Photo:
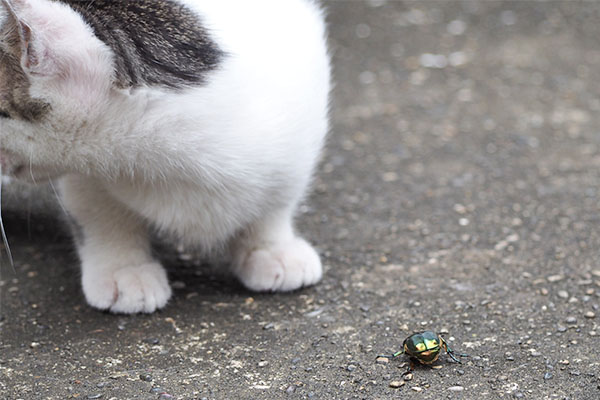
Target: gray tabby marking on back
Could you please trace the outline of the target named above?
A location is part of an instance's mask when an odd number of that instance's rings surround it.
[[[97,37],[112,49],[115,54],[116,85],[123,88],[144,85],[156,85],[177,88],[202,84],[207,73],[216,68],[223,54],[210,37],[196,14],[183,5],[171,0],[58,0],[71,6],[93,29]]]

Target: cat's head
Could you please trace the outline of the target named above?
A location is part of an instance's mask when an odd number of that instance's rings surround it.
[[[84,125],[93,123],[95,117],[101,113],[111,87],[113,71],[110,51],[94,35],[92,31],[73,10],[63,4],[48,0],[0,0],[0,157],[4,173],[11,173],[26,180],[32,173],[23,169],[36,169],[53,175],[70,169],[69,162],[73,148]]]

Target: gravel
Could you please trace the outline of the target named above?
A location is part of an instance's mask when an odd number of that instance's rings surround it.
[[[318,248],[324,265],[324,280],[317,286],[283,294],[249,293],[224,273],[223,260],[205,260],[185,248],[185,255],[156,236],[154,252],[167,267],[170,281],[175,283],[174,296],[164,310],[151,315],[120,316],[96,311],[87,306],[80,287],[77,255],[59,217],[63,214],[51,187],[13,189],[3,184],[2,213],[15,263],[14,273],[2,258],[0,284],[2,397],[9,399],[68,399],[103,393],[102,399],[206,399],[371,398],[417,397],[423,400],[467,397],[596,400],[600,397],[596,373],[600,290],[598,206],[600,202],[600,104],[599,7],[596,2],[342,1],[327,1],[336,86],[331,107],[331,134],[313,182],[313,191],[302,203],[297,216],[297,231]],[[452,349],[472,355],[458,365],[443,353],[433,368],[417,365],[411,382],[395,389],[390,383],[402,382],[408,359],[378,360],[377,355],[396,350],[410,333],[429,329],[442,333]]]

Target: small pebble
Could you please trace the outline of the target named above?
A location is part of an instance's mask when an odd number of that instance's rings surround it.
[[[379,364],[386,364],[390,362],[389,358],[385,357],[379,357],[376,359],[376,363]]]
[[[150,393],[159,394],[165,393],[166,391],[160,387],[154,387],[150,389]]]
[[[101,393],[94,393],[96,394],[91,394],[87,395],[87,399],[99,399],[103,397],[103,394]]]
[[[558,297],[562,298],[563,299],[567,299],[569,296],[568,292],[564,290],[559,290],[557,293]]]
[[[464,387],[460,386],[450,386],[452,387],[448,387],[448,390],[455,392],[460,392],[464,390]]]
[[[275,326],[274,323],[267,323],[267,324],[263,326],[264,331],[265,330],[269,330],[274,329]]]
[[[399,388],[405,385],[407,383],[404,381],[393,381],[389,383],[389,387],[394,388]]]
[[[542,355],[540,352],[534,349],[532,351],[531,349],[530,355],[533,357],[538,357]]]
[[[553,374],[549,372],[546,372],[544,375],[543,379],[545,380],[549,380],[553,378]]]
[[[148,374],[140,374],[139,376],[140,380],[148,382],[151,382],[153,379],[152,375]]]
[[[294,393],[296,388],[292,385],[291,385],[287,387],[286,392],[286,393],[290,394]]]
[[[411,381],[413,378],[413,374],[411,373],[409,373],[405,375],[404,378],[405,381]]]
[[[148,344],[155,345],[159,344],[160,340],[157,338],[151,337],[153,338],[146,338],[142,340],[142,342]]]
[[[346,369],[350,372],[354,371],[354,369],[355,371],[357,367],[355,365],[349,364],[351,365],[348,365]]]
[[[412,389],[411,390],[415,391],[416,392],[421,392],[423,389],[421,387],[415,386],[410,388]]]
[[[463,370],[457,370],[457,373],[460,375],[464,375],[465,373],[465,371]]]
[[[506,352],[505,355],[505,359],[509,361],[514,361],[514,357],[511,352]]]
[[[258,367],[266,367],[268,365],[268,361],[262,361],[258,362]]]
[[[560,281],[560,280],[564,279],[564,276],[560,275],[552,275],[547,277],[548,282],[552,282],[551,283]]]
[[[575,324],[577,323],[577,319],[575,317],[572,316],[568,317],[565,321],[566,323],[571,324]]]
[[[176,282],[172,282],[170,286],[174,289],[178,290],[181,289],[185,288],[186,286],[185,282],[179,281],[174,281]]]
[[[589,311],[584,314],[585,319],[586,318],[591,319],[595,318],[595,316],[596,316],[594,312],[590,311]]]
[[[564,326],[559,324],[558,326],[557,324],[557,331],[563,333],[561,332],[565,332],[567,331],[567,327]]]

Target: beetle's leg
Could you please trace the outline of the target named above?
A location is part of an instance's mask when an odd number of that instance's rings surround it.
[[[441,339],[441,344],[444,349],[447,353],[454,361],[458,363],[462,363],[461,360],[456,357],[457,354],[460,357],[469,357],[469,355],[468,354],[460,353],[455,353],[448,345],[446,341],[442,338]]]
[[[447,353],[454,361],[458,363],[462,363],[462,361],[455,356],[453,351],[449,349],[448,349]],[[467,355],[459,354],[460,357],[465,356]]]
[[[400,351],[394,353],[390,355],[378,355],[377,358],[382,357],[386,358],[391,359],[395,358],[403,354],[404,354],[404,350],[400,350]]]
[[[455,356],[457,355],[460,357],[469,357],[469,355],[464,353],[457,353],[450,348],[451,347],[446,346],[446,350],[449,356],[455,361],[459,363],[461,363],[461,361]]]
[[[403,377],[413,372],[415,368],[416,364],[412,357],[409,360],[409,365],[407,369],[401,376],[403,376]]]
[[[401,350],[397,352],[392,354],[393,359],[394,358],[400,355],[404,354],[404,350]]]

